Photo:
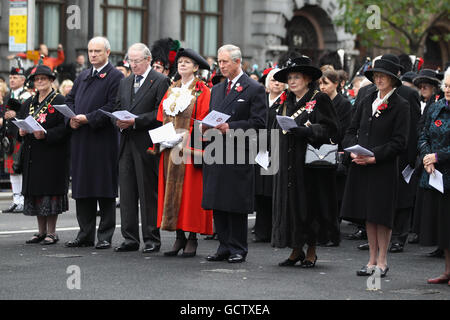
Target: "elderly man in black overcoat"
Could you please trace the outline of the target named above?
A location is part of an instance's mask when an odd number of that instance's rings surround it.
[[[76,80],[72,90],[66,98],[66,103],[74,112],[77,116],[70,119],[70,125],[72,129],[71,152],[72,176],[72,196],[76,201],[76,211],[80,230],[75,240],[66,243],[66,247],[74,247],[93,246],[95,238],[97,205],[99,205],[101,218],[97,234],[98,241],[96,245],[96,249],[106,249],[111,247],[111,242],[115,227],[115,201],[118,191],[118,153],[119,145],[117,132],[111,120],[101,110],[112,112],[114,108],[120,81],[124,76],[107,60],[111,51],[109,41],[101,36],[91,39],[88,45],[88,54],[92,67],[82,72]]]
[[[220,159],[219,153],[222,152],[224,164],[216,163],[203,165],[203,199],[202,203],[203,209],[213,209],[214,221],[220,244],[216,253],[207,257],[207,261],[220,261],[227,260],[231,263],[237,263],[244,262],[248,251],[247,239],[248,217],[254,210],[254,168],[251,163],[248,142],[243,146],[234,146],[235,157],[245,156],[245,163],[241,164],[233,163],[227,163],[225,152],[227,145],[233,145],[233,130],[241,129],[245,131],[253,129],[264,129],[267,108],[264,87],[243,73],[241,66],[242,55],[239,48],[232,45],[225,45],[218,50],[218,58],[220,70],[227,80],[213,87],[211,92],[210,111],[215,110],[231,116],[227,122],[215,127],[222,134],[223,142],[223,150],[218,150],[212,155]],[[207,149],[205,149],[205,157],[208,157]],[[205,159],[205,163],[209,163],[209,159]],[[203,126],[203,131],[208,134]]]

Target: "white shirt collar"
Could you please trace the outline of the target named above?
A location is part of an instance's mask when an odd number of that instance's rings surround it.
[[[152,69],[150,65],[149,65],[147,69],[142,76],[143,77],[140,82],[141,85],[144,82],[151,70]]]
[[[272,100],[271,98],[270,100],[270,94],[269,97],[269,107],[273,107],[272,106],[278,99],[283,93],[283,92],[281,93],[276,97]]]
[[[13,95],[14,93],[14,98],[17,99],[18,99],[19,95],[23,90],[25,88],[21,87],[17,89],[12,91]]]
[[[387,101],[397,88],[393,88],[388,94],[387,93],[383,99],[381,99],[379,89],[377,92],[377,97],[374,101],[372,105],[372,115],[374,115],[379,106],[384,102],[388,102]]]
[[[232,87],[235,85],[238,80],[243,74],[243,70],[241,69],[240,73],[235,78],[231,80],[232,84]],[[228,81],[230,81],[229,79]]]
[[[99,74],[101,71],[102,70],[108,65],[109,61],[107,61],[106,64],[101,67],[97,69],[94,67],[93,68],[93,73],[94,73],[96,69]]]

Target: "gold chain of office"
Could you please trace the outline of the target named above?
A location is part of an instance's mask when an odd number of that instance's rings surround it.
[[[37,114],[34,114],[36,105],[33,103],[30,105],[29,114],[30,115],[34,117],[36,119],[38,119],[40,115],[47,111],[48,107],[53,101],[57,96],[57,92],[53,92],[53,95],[47,103],[41,108]]]

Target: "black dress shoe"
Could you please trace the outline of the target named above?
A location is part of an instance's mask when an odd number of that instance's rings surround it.
[[[376,266],[373,266],[369,267],[366,265],[361,268],[361,269],[356,272],[357,276],[370,276],[375,272],[376,268]]]
[[[46,238],[46,234],[41,234],[37,233],[33,235],[33,237],[25,242],[27,244],[34,244],[39,243],[45,239]]]
[[[18,205],[14,203],[12,203],[7,209],[3,210],[2,209],[2,213],[12,213],[14,210]]]
[[[118,247],[114,248],[114,251],[117,252],[126,252],[135,251],[139,250],[139,244],[133,243],[129,244],[123,243]]]
[[[208,255],[205,259],[208,261],[223,261],[228,259],[230,255],[228,254],[222,254],[214,253],[216,254]]]
[[[230,263],[240,263],[245,262],[245,257],[240,254],[232,254],[234,255],[230,255],[227,260]]]
[[[386,277],[387,272],[389,271],[389,267],[387,266],[386,265],[385,269],[384,269],[377,267],[378,270],[379,268],[380,273],[380,277],[382,278]]]
[[[294,266],[298,261],[303,262],[305,258],[305,254],[302,250],[299,256],[296,258],[292,260],[288,258],[289,259],[284,260],[284,261],[279,263],[278,265],[282,267]]]
[[[311,261],[306,259],[301,263],[300,267],[303,268],[314,268],[316,264],[317,259],[317,255],[315,255],[315,257],[314,261]]]
[[[271,240],[267,238],[258,238],[256,237],[252,239],[253,243],[269,243]]]
[[[367,240],[367,235],[365,230],[361,229],[359,229],[359,230],[352,234],[348,234],[346,237],[346,239],[351,240]]]
[[[65,247],[90,247],[94,246],[94,242],[87,241],[83,241],[77,238],[78,239],[72,240],[74,241],[69,241],[65,243]]]
[[[145,248],[141,251],[144,253],[155,253],[160,251],[160,249],[161,245],[151,244],[147,244],[143,247]]]
[[[105,240],[101,241],[99,241],[95,247],[97,249],[107,249],[111,248],[111,243]]]
[[[437,249],[427,254],[428,257],[432,257],[439,258],[444,256],[444,251],[442,249],[438,248]]]
[[[369,250],[370,248],[368,243],[363,243],[365,244],[362,244],[356,247],[360,250]]]
[[[404,246],[400,243],[396,243],[398,242],[394,243],[393,243],[390,245],[389,252],[394,253],[398,253],[403,252],[404,248]]]

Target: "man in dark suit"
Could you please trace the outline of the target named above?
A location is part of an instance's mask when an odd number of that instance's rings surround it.
[[[245,132],[252,129],[256,130],[264,128],[267,108],[264,87],[244,74],[241,67],[242,56],[239,48],[232,45],[225,45],[218,50],[218,59],[220,70],[227,80],[213,87],[211,94],[210,111],[215,110],[231,116],[227,122],[215,127],[215,137],[222,138],[223,146],[222,150],[215,150],[216,163],[209,164],[211,159],[205,159],[203,170],[203,209],[213,209],[214,221],[220,244],[216,253],[207,257],[207,261],[220,261],[227,260],[231,263],[237,263],[245,261],[248,250],[247,240],[248,214],[253,213],[254,207],[254,169],[252,163],[253,159],[249,159],[249,140],[243,145],[236,144],[237,129],[241,129]],[[225,152],[229,152],[230,144],[234,150],[234,163],[229,163]],[[236,157],[245,156],[245,164],[237,164]],[[208,157],[208,147],[206,147],[204,156]],[[209,132],[202,128],[207,136]],[[219,152],[224,157],[220,160]],[[218,130],[222,136],[217,136]]]
[[[75,240],[66,243],[66,247],[85,247],[94,245],[96,226],[97,204],[99,205],[101,218],[97,234],[98,241],[96,249],[106,249],[111,247],[111,242],[115,227],[115,201],[118,189],[118,136],[115,128],[110,119],[101,110],[111,112],[114,108],[119,84],[123,76],[108,60],[111,51],[109,41],[101,36],[91,39],[88,45],[89,59],[93,67],[82,72],[75,82],[72,90],[66,98],[66,103],[74,112],[77,116],[70,119],[70,126],[72,130],[71,148],[72,168],[72,196],[76,201],[76,211],[80,230]]]
[[[169,79],[165,76],[152,69],[150,65],[152,58],[149,48],[143,44],[139,43],[131,46],[128,51],[128,61],[131,67],[133,74],[121,81],[117,98],[116,109],[121,110],[127,110],[139,117],[125,121],[118,120],[116,124],[121,132],[119,158],[119,168],[121,227],[122,235],[125,240],[119,247],[115,248],[116,252],[134,251],[139,249],[139,211],[138,202],[140,202],[141,219],[143,240],[145,244],[143,252],[150,253],[159,251],[161,245],[159,229],[157,227],[157,197],[159,156],[146,153],[147,149],[153,147],[148,131],[161,125],[156,119],[159,105],[169,86]]]

